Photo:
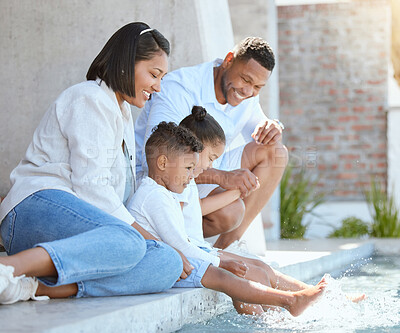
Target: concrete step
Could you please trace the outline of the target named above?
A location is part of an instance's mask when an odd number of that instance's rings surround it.
[[[230,308],[230,301],[228,297],[220,293],[204,289],[173,289],[165,293],[135,296],[79,299],[69,299],[34,302],[22,302],[7,306],[0,306],[0,332],[44,332],[48,333],[97,332],[171,332],[179,329],[186,324],[206,320],[225,311]],[[374,250],[374,240],[324,240],[306,241],[278,241],[267,244],[267,249],[264,261],[272,262],[272,266],[283,272],[302,280],[306,280],[343,267],[355,260],[370,257]]]

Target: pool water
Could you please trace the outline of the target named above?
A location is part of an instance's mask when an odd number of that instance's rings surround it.
[[[286,310],[280,311],[268,312],[257,318],[252,316],[240,315],[232,308],[229,312],[202,323],[186,325],[178,332],[288,332],[374,332],[400,332],[400,258],[394,257],[376,257],[364,261],[356,266],[352,265],[346,271],[330,273],[335,278],[328,276],[328,286],[322,298],[310,307],[299,317],[292,317]],[[356,294],[367,293],[367,299],[357,304],[350,302],[345,295]],[[320,280],[308,281],[314,284]]]

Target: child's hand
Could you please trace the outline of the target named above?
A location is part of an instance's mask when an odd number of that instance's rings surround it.
[[[184,256],[182,252],[175,248],[174,248],[178,253],[181,257],[183,264],[183,270],[181,274],[179,279],[176,281],[178,281],[181,279],[186,279],[191,273],[191,272],[194,268],[190,263],[186,257]]]
[[[220,267],[227,270],[231,272],[239,277],[244,278],[248,270],[248,268],[244,262],[243,261],[231,260],[221,260],[220,263],[219,267]]]

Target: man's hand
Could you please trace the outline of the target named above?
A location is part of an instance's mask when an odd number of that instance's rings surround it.
[[[178,253],[181,257],[183,264],[183,270],[181,274],[179,279],[176,281],[178,281],[181,279],[186,279],[191,273],[191,272],[194,268],[190,263],[186,257],[184,256],[182,252],[175,248],[174,248]]]
[[[251,136],[255,140],[257,144],[268,145],[272,145],[281,140],[282,138],[282,127],[276,121],[268,119],[268,120],[263,121],[257,125],[254,131]]]
[[[219,185],[223,188],[227,190],[237,189],[240,190],[242,200],[255,190],[257,190],[260,186],[258,179],[250,170],[246,169],[236,169],[238,170],[228,171],[224,172],[224,174],[221,179]]]
[[[239,277],[244,278],[248,270],[248,268],[244,262],[243,261],[231,260],[221,260],[220,263],[219,267],[227,270],[231,272]]]

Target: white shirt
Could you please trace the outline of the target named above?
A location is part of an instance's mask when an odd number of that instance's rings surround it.
[[[185,231],[183,215],[181,210],[180,203],[175,194],[158,184],[152,179],[146,176],[142,179],[141,184],[128,205],[128,209],[135,219],[138,224],[158,239],[179,250],[187,257],[197,258],[206,261],[210,262],[215,266],[219,266],[220,258],[201,249],[190,241]]]
[[[147,167],[145,159],[144,145],[151,133],[152,129],[162,121],[171,121],[178,124],[182,119],[191,114],[192,107],[196,105],[202,106],[219,122],[225,133],[227,150],[229,150],[229,146],[238,135],[242,134],[246,143],[252,140],[251,136],[257,124],[267,118],[264,114],[259,103],[259,96],[244,100],[238,105],[234,107],[230,105],[221,105],[217,100],[215,94],[213,68],[220,65],[223,60],[219,59],[216,60],[191,67],[187,67],[179,69],[167,74],[163,79],[161,83],[161,92],[152,94],[151,100],[147,102],[144,108],[136,121],[135,128],[136,150],[136,170],[139,177],[139,172],[147,173]]]
[[[116,217],[130,224],[135,221],[122,202],[126,183],[126,162],[121,144],[124,139],[131,161],[131,167],[134,175],[135,155],[134,128],[129,104],[124,101],[121,112],[115,93],[102,82],[100,86],[97,81],[86,81],[66,89],[49,108],[34,133],[33,138],[24,158],[12,172],[10,177],[12,186],[8,194],[0,206],[0,221],[19,203],[34,192],[45,189],[56,189],[66,191]],[[133,182],[131,192],[132,197],[135,187]]]
[[[183,211],[185,230],[191,242],[197,246],[212,249],[211,245],[206,241],[204,239],[203,233],[202,218],[202,214],[199,195],[198,188],[193,178],[183,193],[178,195],[177,197],[180,202],[183,202],[183,206],[182,213]]]

